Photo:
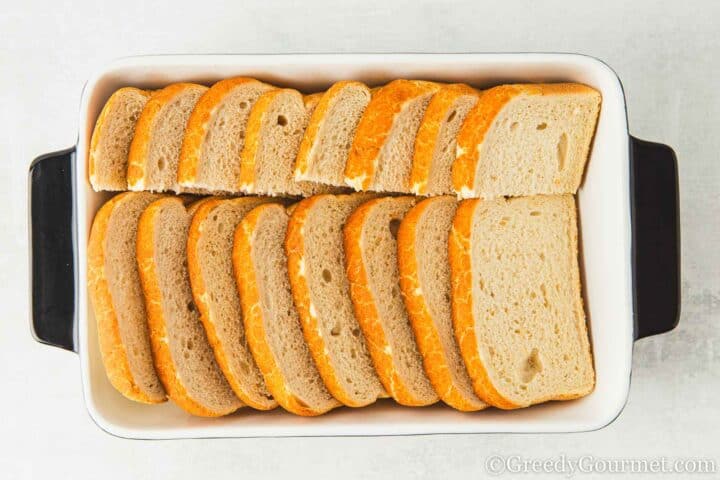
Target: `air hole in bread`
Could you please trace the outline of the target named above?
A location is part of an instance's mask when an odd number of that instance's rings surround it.
[[[453,110],[448,117],[446,121],[449,123],[450,122],[456,117],[457,111],[455,110]]]
[[[538,373],[542,371],[542,365],[538,351],[535,347],[525,361],[523,367],[521,374],[521,378],[523,383],[527,383],[531,382]]]
[[[191,301],[187,303],[187,308],[189,312],[194,312],[195,310],[195,306],[193,302]]]
[[[541,212],[539,211],[531,211],[530,214],[530,216],[540,216],[541,214]]]
[[[341,328],[339,324],[336,324],[331,330],[331,332],[330,332],[332,336],[339,336],[341,331]]]
[[[567,136],[564,132],[560,137],[557,146],[557,152],[558,170],[563,171],[565,167],[566,162],[567,148]]]
[[[279,115],[277,118],[277,125],[282,126],[286,126],[288,122],[288,118],[283,115]]]
[[[509,127],[511,131],[513,131],[517,128],[518,124],[518,122],[514,122],[509,126],[511,127]]]
[[[157,164],[158,170],[162,171],[165,169],[166,163],[165,159],[164,158],[160,158]]]
[[[244,101],[240,103],[239,106],[240,109],[244,109],[247,108],[248,104],[248,103]]]
[[[192,350],[194,346],[192,339],[187,339],[186,342],[186,349],[188,350]]]
[[[350,355],[352,359],[355,359],[357,356],[357,352],[355,348],[352,348],[350,352]]]
[[[327,269],[323,269],[322,274],[323,281],[326,283],[330,283],[332,279],[332,275],[330,271]]]
[[[400,219],[392,219],[389,223],[389,228],[390,232],[393,237],[393,238],[397,238],[397,235],[401,221]]]
[[[536,126],[536,130],[545,130],[547,127],[547,125],[544,121]]]
[[[358,328],[353,328],[351,331],[352,335],[356,337],[358,337],[360,334],[360,329]]]
[[[499,220],[499,225],[502,226],[506,226],[509,221],[509,218],[507,217],[502,217],[500,221]]]

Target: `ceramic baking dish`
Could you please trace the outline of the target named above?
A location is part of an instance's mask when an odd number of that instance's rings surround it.
[[[237,55],[147,56],[117,60],[93,76],[84,87],[80,111],[78,143],[71,149],[38,157],[30,167],[32,329],[36,340],[79,353],[85,402],[92,418],[104,431],[124,437],[153,439],[166,438],[274,436],[369,435],[498,432],[572,432],[598,429],[612,422],[623,409],[629,391],[633,346],[637,339],[671,330],[677,325],[679,312],[679,239],[677,171],[675,154],[668,146],[637,140],[629,135],[624,94],[618,77],[608,66],[595,58],[573,54],[331,54],[323,55]],[[95,321],[89,305],[86,284],[86,255],[88,234],[94,214],[110,195],[91,191],[86,170],[88,146],[94,123],[106,99],[119,87],[159,88],[173,82],[189,81],[207,84],[236,75],[252,76],[277,85],[293,87],[305,92],[321,91],[340,79],[356,79],[375,86],[396,78],[415,78],[445,82],[464,82],[480,88],[508,82],[582,82],[602,92],[602,109],[583,184],[578,194],[583,287],[597,377],[596,389],[588,397],[568,402],[555,402],[515,411],[490,410],[464,414],[441,405],[423,408],[400,407],[388,399],[363,409],[341,408],[317,418],[300,418],[280,410],[263,413],[245,409],[225,418],[192,418],[169,402],[158,406],[137,405],[118,394],[106,379],[98,348]]]

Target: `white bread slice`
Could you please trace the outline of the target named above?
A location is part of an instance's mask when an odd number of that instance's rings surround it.
[[[181,191],[177,181],[178,166],[181,147],[188,119],[199,98],[209,89],[205,86],[188,83],[176,83],[154,92],[144,107],[137,122],[134,136],[129,150],[127,175],[128,189],[135,191]]]
[[[246,128],[251,108],[262,94],[275,87],[249,77],[235,77],[217,82],[200,97],[187,123],[180,156],[178,172],[178,181],[181,187],[216,192],[238,192],[240,169],[240,157],[245,142]]]
[[[342,227],[353,210],[372,196],[366,194],[347,195],[317,195],[299,202],[294,209],[290,218],[285,241],[290,282],[294,299],[302,324],[304,336],[326,386],[333,396],[347,406],[358,407],[370,404],[385,393],[375,371],[358,322],[354,314],[345,267]]]
[[[297,311],[294,306],[288,276],[287,259],[283,245],[289,217],[285,208],[278,204],[269,203],[258,206],[245,216],[235,232],[233,256],[234,268],[243,311],[243,317],[248,343],[269,390],[280,405],[287,410],[298,415],[313,416],[322,414],[340,405],[326,389],[304,339]]]
[[[98,118],[92,135],[88,161],[89,180],[94,190],[122,191],[127,189],[127,179],[128,153],[135,130],[135,126],[142,110],[152,92],[130,87],[120,89],[113,93],[104,106]]]
[[[432,96],[441,88],[439,84],[423,81],[401,79],[393,81],[374,92],[370,101],[357,127],[345,168],[345,183],[358,191],[372,190],[377,191],[409,193],[411,172],[415,139],[425,111]]]
[[[294,176],[296,180],[312,181],[345,188],[344,175],[345,166],[356,129],[361,117],[371,98],[370,91],[365,84],[354,81],[341,81],[336,83],[325,93],[321,97],[311,116],[296,159]]]
[[[537,196],[490,200],[466,200],[457,208],[449,243],[449,257],[451,266],[453,319],[456,337],[476,394],[488,403],[503,409],[519,408],[550,400],[565,400],[587,395],[594,388],[594,372],[582,300],[579,273],[575,200],[570,194],[559,196]]]
[[[152,202],[158,199],[159,195],[143,192],[126,192],[116,196],[103,205],[96,215],[92,227],[88,244],[88,291],[97,323],[100,351],[108,378],[113,386],[129,399],[145,403],[160,403],[166,400],[165,392],[154,368],[146,314],[145,301],[140,283],[135,253],[138,220],[144,209]]]
[[[214,198],[202,203],[193,215],[188,234],[188,268],[194,299],[217,362],[233,390],[244,404],[260,410],[268,410],[276,407],[277,403],[270,394],[249,349],[242,319],[242,311],[233,269],[232,254],[235,229],[245,215],[255,207],[268,200],[260,197],[242,197],[231,199]]]
[[[229,414],[243,405],[230,387],[216,361],[193,300],[187,268],[187,235],[193,208],[186,209],[180,197],[166,197],[151,203],[140,217],[137,239],[137,260],[147,307],[151,342],[156,369],[168,395],[177,405],[193,415],[212,417]]]
[[[435,390],[446,404],[461,411],[474,411],[483,409],[489,406],[474,394],[471,381],[464,364],[454,334],[451,310],[451,283],[448,256],[448,239],[457,205],[454,197],[443,196],[425,199],[413,207],[403,218],[398,231],[398,264],[403,297],[427,375]]]
[[[295,182],[293,175],[294,163],[309,117],[303,97],[298,91],[291,89],[275,89],[267,92],[260,96],[251,111],[246,130],[246,140],[242,153],[239,189],[245,193],[278,196],[307,196],[320,192],[327,191],[327,187],[312,182]],[[311,98],[307,107],[312,108],[313,102]]]
[[[410,182],[412,192],[417,195],[444,195],[453,193],[451,173],[456,151],[456,137],[465,118],[478,101],[480,92],[464,84],[450,84],[442,87],[432,98],[425,112],[416,137]]]
[[[467,116],[457,138],[457,151],[452,173],[454,191],[463,198],[575,193],[581,182],[600,108],[601,97],[598,91],[582,84],[530,84],[526,85],[504,85],[487,90]]]
[[[364,334],[374,365],[386,391],[400,404],[410,406],[423,406],[437,402],[438,398],[423,369],[422,358],[417,347],[401,295],[397,262],[397,230],[403,217],[416,201],[414,197],[387,197],[370,200],[355,210],[344,227],[344,245],[351,296],[357,318]]]

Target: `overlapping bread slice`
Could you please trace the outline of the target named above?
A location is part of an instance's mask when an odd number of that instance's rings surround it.
[[[562,400],[576,398],[590,393],[594,386],[594,373],[580,287],[575,203],[572,195],[535,196],[485,201],[476,199],[463,201],[457,209],[449,242],[449,257],[451,269],[453,322],[460,349],[477,395],[489,404],[505,409],[519,408],[549,400]]]
[[[181,197],[166,197],[151,203],[142,214],[139,222],[137,240],[137,261],[147,306],[151,342],[156,369],[168,395],[176,404],[191,414],[210,417],[229,414],[243,405],[229,385],[217,363],[193,299],[188,273],[186,244],[191,217],[198,203],[186,208]]]
[[[486,408],[487,404],[477,397],[473,390],[472,383],[465,367],[454,335],[451,310],[451,282],[448,255],[448,239],[457,205],[455,197],[441,196],[426,199],[415,205],[403,218],[398,231],[398,264],[400,276],[400,284],[408,314],[423,361],[425,371],[435,390],[446,404],[463,411],[474,411]]]
[[[152,202],[158,199],[160,195],[143,192],[127,192],[113,197],[96,214],[92,227],[88,244],[88,289],[97,325],[100,351],[108,378],[113,386],[129,399],[145,403],[160,403],[166,400],[165,392],[154,368],[147,321],[145,302],[140,282],[135,254],[138,220],[144,209]]]
[[[176,83],[154,92],[144,107],[137,122],[134,136],[129,151],[127,176],[128,188],[135,191],[145,190],[152,191],[181,191],[177,178],[180,152],[187,122],[199,98],[209,89],[205,86],[189,83]]]
[[[442,87],[431,99],[426,110],[416,136],[410,182],[412,192],[417,195],[444,195],[452,193],[452,165],[455,159],[456,147],[456,138],[464,119],[477,102],[480,94],[478,91],[464,84],[449,84]]]
[[[362,203],[372,197],[368,194],[347,195],[318,195],[304,200],[297,204],[289,220],[286,238],[289,277],[293,295],[308,346],[326,386],[333,396],[347,406],[358,407],[373,403],[377,398],[386,395],[376,374],[358,322],[354,315],[345,266],[342,228],[350,214]]]
[[[242,152],[239,189],[246,193],[276,196],[307,196],[328,190],[326,186],[308,182],[296,182],[293,175],[294,163],[309,117],[307,109],[312,107],[314,100],[310,99],[306,108],[302,94],[292,89],[275,89],[267,92],[260,96],[251,111],[247,126],[245,144]]]
[[[270,394],[249,349],[243,324],[240,300],[233,270],[232,255],[235,229],[245,215],[253,208],[268,200],[260,197],[242,197],[231,199],[215,198],[202,203],[193,215],[188,234],[188,268],[194,300],[217,362],[233,390],[243,403],[256,409],[267,410],[277,407],[277,403]]]
[[[330,394],[322,381],[304,338],[297,311],[294,305],[288,277],[287,259],[284,242],[289,217],[285,208],[280,204],[268,203],[257,207],[245,216],[235,232],[233,256],[234,268],[242,306],[244,323],[248,343],[269,390],[280,405],[287,410],[298,415],[313,416],[322,414],[340,405]]]
[[[361,117],[370,100],[370,91],[364,83],[353,81],[341,81],[336,83],[322,95],[317,106],[310,118],[295,164],[295,179],[322,183],[339,187],[345,187],[344,176],[345,167],[354,135]]]
[[[439,84],[424,81],[400,79],[393,81],[374,92],[357,127],[345,168],[345,183],[358,191],[372,190],[377,191],[410,193],[410,178],[415,140],[423,116],[431,98],[440,88]]]
[[[178,181],[181,187],[216,192],[238,192],[240,172],[240,159],[246,136],[246,129],[251,109],[260,96],[275,87],[252,78],[244,77],[235,77],[217,82],[200,97],[188,121],[181,149],[178,172]]]
[[[551,84],[504,85],[486,90],[465,120],[457,138],[457,150],[452,175],[454,191],[463,198],[492,198],[498,196],[519,196],[523,195],[576,193],[581,181],[598,117],[601,99],[599,92],[584,84]]]
[[[129,87],[119,89],[113,93],[104,106],[96,122],[92,135],[89,156],[88,169],[90,183],[95,191],[107,190],[112,191],[122,191],[127,189],[128,152],[135,130],[136,123],[149,97],[151,92]]]
[[[412,197],[387,197],[370,200],[355,210],[344,227],[344,243],[347,273],[350,283],[350,291],[356,316],[364,333],[374,365],[386,391],[400,404],[411,406],[421,406],[435,403],[438,398],[423,369],[422,358],[417,347],[401,295],[397,262],[397,230],[403,217],[417,201]]]

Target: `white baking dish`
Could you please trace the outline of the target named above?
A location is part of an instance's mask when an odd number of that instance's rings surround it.
[[[91,416],[102,429],[123,437],[156,439],[163,438],[333,435],[377,435],[492,432],[571,432],[598,429],[612,422],[624,408],[629,388],[633,343],[637,338],[670,330],[677,324],[679,309],[678,270],[679,248],[676,161],[671,148],[636,140],[628,135],[624,94],[618,77],[607,65],[591,57],[569,54],[331,54],[327,55],[249,55],[147,56],[118,60],[92,77],[84,88],[80,112],[79,139],[75,148],[41,157],[31,165],[33,333],[37,340],[75,351],[80,355],[84,397]],[[107,381],[99,355],[94,318],[88,302],[86,284],[86,251],[88,234],[94,214],[109,195],[92,192],[86,175],[87,148],[96,117],[112,92],[123,85],[154,89],[178,81],[206,83],[237,75],[253,76],[277,85],[293,87],[306,92],[320,91],[339,79],[358,79],[375,86],[396,78],[416,78],[446,82],[464,82],[481,88],[500,83],[570,81],[588,84],[602,92],[602,110],[584,181],[578,196],[584,293],[598,383],[592,395],[572,402],[556,402],[516,411],[489,410],[475,413],[461,413],[440,405],[424,408],[401,408],[388,399],[363,409],[342,408],[317,418],[300,418],[280,410],[263,413],[247,410],[219,419],[193,418],[170,403],[150,407],[125,400]]]

